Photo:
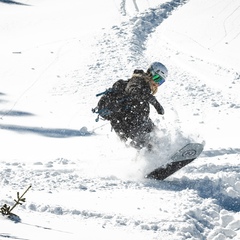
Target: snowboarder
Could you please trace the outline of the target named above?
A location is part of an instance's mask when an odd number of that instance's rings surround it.
[[[121,140],[126,141],[129,139],[131,140],[130,145],[139,149],[145,147],[151,148],[150,141],[150,134],[155,128],[154,124],[149,117],[150,111],[150,104],[154,106],[158,114],[164,115],[164,109],[155,97],[154,95],[157,91],[159,86],[164,83],[168,73],[167,69],[161,62],[154,62],[149,67],[145,73],[143,70],[134,70],[132,77],[128,81],[120,80],[115,82],[109,92],[110,92],[109,97],[103,96],[100,100],[97,107],[99,115],[110,121],[112,127]],[[104,114],[100,114],[104,112]]]

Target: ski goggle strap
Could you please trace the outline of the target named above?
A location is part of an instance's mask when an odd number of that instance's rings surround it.
[[[154,82],[156,82],[159,86],[163,84],[165,81],[166,80],[159,75],[160,74],[155,74],[152,78]]]

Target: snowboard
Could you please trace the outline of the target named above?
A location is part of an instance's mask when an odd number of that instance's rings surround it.
[[[163,180],[170,176],[182,168],[190,163],[198,157],[202,153],[204,146],[203,144],[197,143],[189,143],[175,153],[171,158],[169,163],[154,170],[145,176],[147,178],[159,180]]]

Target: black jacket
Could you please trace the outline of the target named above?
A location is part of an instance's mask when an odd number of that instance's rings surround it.
[[[140,126],[144,125],[144,123],[149,122],[150,105],[148,104],[151,103],[156,109],[162,106],[160,104],[157,100],[151,93],[151,89],[149,83],[144,79],[148,77],[143,70],[135,70],[131,79],[128,80],[125,87],[126,99],[124,103],[124,107],[121,111],[115,118],[111,120],[111,124],[115,131],[119,132],[120,131],[128,133],[134,129],[139,129]],[[123,85],[121,84],[123,80],[119,80],[113,85],[113,89]]]

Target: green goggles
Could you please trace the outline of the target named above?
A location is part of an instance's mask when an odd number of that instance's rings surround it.
[[[165,81],[166,80],[159,75],[160,74],[155,74],[152,78],[154,82],[156,82],[159,86],[163,84]]]

